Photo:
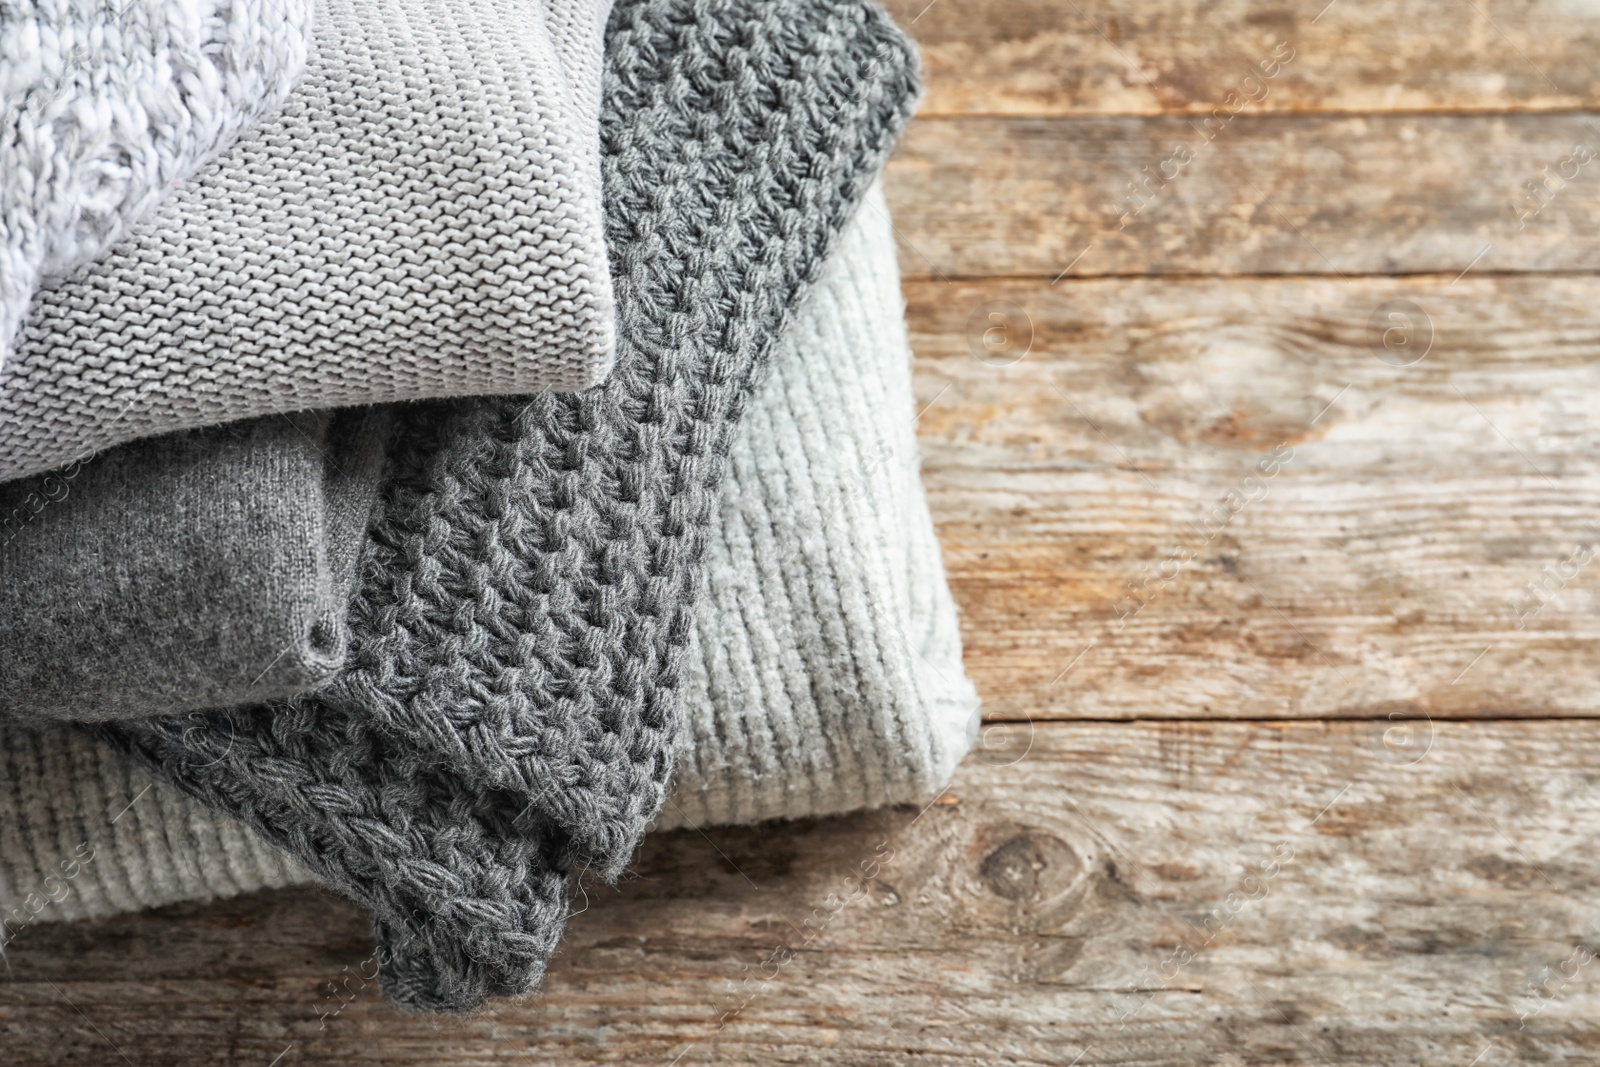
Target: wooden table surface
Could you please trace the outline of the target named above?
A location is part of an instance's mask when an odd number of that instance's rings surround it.
[[[37,926],[13,944],[0,998],[0,1063],[172,1065],[411,1064],[1427,1064],[1600,1063],[1600,619],[1597,614],[1600,359],[1600,97],[1600,7],[1575,0],[1208,0],[894,0],[894,12],[921,42],[929,92],[888,173],[915,350],[925,473],[989,729],[936,805],[796,824],[655,835],[620,887],[590,886],[541,998],[461,1020],[401,1016],[360,979],[371,948],[359,911],[318,891],[279,892],[80,925]]]

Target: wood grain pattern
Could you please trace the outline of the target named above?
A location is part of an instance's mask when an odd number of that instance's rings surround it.
[[[907,286],[926,482],[962,619],[967,663],[992,714],[1108,718],[1183,717],[1520,716],[1600,714],[1600,568],[1570,557],[1581,544],[1600,554],[1600,458],[1592,413],[1600,393],[1600,278],[1116,279],[1067,282],[916,283]],[[1395,299],[1412,301],[1410,346],[1384,347],[1400,338],[1380,308]],[[985,349],[984,332],[1008,330],[1011,348]]]
[[[212,1065],[605,1063],[1058,1064],[1330,1063],[1334,1064],[1594,1062],[1600,993],[1593,956],[1600,947],[1600,864],[1589,845],[1600,830],[1600,722],[1455,724],[1047,724],[999,729],[965,766],[942,804],[827,821],[654,836],[620,889],[591,888],[540,1001],[446,1022],[400,1015],[354,981],[337,1016],[327,986],[368,957],[363,921],[352,908],[311,893],[265,894],[205,909],[180,908],[86,925],[32,928],[11,946],[12,981],[0,989],[0,1044],[12,1064],[129,1063],[142,1067]]]
[[[1600,105],[1600,10],[1559,0],[1507,3],[1494,0],[1354,0],[1251,3],[1231,0],[1201,4],[1161,0],[889,0],[889,9],[920,43],[928,89],[921,114],[1057,115],[1191,113],[1211,111],[1283,40],[1291,43],[1296,57],[1271,83],[1260,109],[1272,112],[1586,109]]]
[[[1600,155],[1600,120],[1578,114],[1468,115],[1261,116],[1243,112],[1210,131],[1188,118],[943,119],[914,122],[891,161],[886,179],[906,276],[914,278],[1192,274],[1378,274],[1600,270],[1600,159],[1574,158],[1576,145]],[[1142,200],[1129,199],[1133,181],[1142,182]],[[1524,183],[1543,182],[1536,201]]]

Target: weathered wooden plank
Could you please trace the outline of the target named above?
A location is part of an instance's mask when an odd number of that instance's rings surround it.
[[[966,661],[992,713],[1080,717],[1329,717],[1421,713],[1436,715],[1600,715],[1600,485],[1600,279],[1568,276],[1478,278],[1116,279],[907,285],[925,477],[963,622]],[[986,350],[984,331],[1009,331],[1010,349]],[[1407,348],[1396,322],[1412,322]]]
[[[1492,0],[1355,0],[1249,3],[1233,0],[1202,4],[1152,0],[890,0],[889,9],[920,43],[928,88],[921,114],[1005,114],[1022,115],[1202,113],[1222,105],[1228,93],[1255,94],[1252,109],[1268,112],[1593,108],[1600,104],[1600,14],[1592,6],[1545,0],[1509,4]],[[1294,57],[1269,80],[1244,83],[1285,41]]]
[[[932,119],[913,122],[888,168],[887,182],[907,276],[937,278],[1133,274],[1327,274],[1600,270],[1600,121],[1583,114],[1311,116],[1258,116],[1241,113],[1222,126],[1183,118],[1015,119]]]
[[[8,1062],[44,1065],[90,1062],[148,1065],[287,1064],[714,1063],[944,1064],[1447,1063],[1594,1062],[1600,1040],[1592,1022],[1600,1001],[1593,955],[1600,946],[1600,864],[1589,845],[1600,831],[1600,722],[1417,724],[1403,737],[1389,724],[1049,724],[1001,729],[963,768],[943,804],[834,820],[655,836],[619,889],[592,889],[539,1001],[447,1023],[396,1014],[355,980],[337,1016],[325,983],[361,969],[367,952],[360,915],[315,893],[267,894],[207,909],[184,908],[79,926],[31,928],[11,946],[12,979],[0,989],[0,1038]]]

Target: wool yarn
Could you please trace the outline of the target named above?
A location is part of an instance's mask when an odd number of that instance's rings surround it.
[[[328,681],[343,664],[349,640],[346,618],[356,567],[382,469],[390,412],[386,407],[277,416],[134,442],[51,473],[0,487],[0,718],[93,720],[178,713],[292,696]]]
[[[143,758],[192,795],[244,822],[373,911],[385,987],[400,1003],[429,1010],[467,1010],[490,995],[523,993],[537,981],[564,915],[566,878],[581,864],[606,878],[618,875],[662,798],[677,730],[676,700],[712,514],[730,441],[757,377],[909,115],[917,93],[912,45],[866,0],[642,0],[620,4],[610,23],[601,125],[603,176],[619,326],[617,367],[606,385],[580,393],[419,404],[406,409],[350,613],[350,666],[323,690],[273,706],[211,712],[200,730],[184,719],[105,724],[99,734]]]
[[[707,591],[699,602],[671,795],[655,826],[697,825],[828,814],[883,804],[924,802],[941,788],[969,740],[975,696],[961,669],[958,627],[916,470],[912,395],[892,236],[880,188],[874,188],[774,357],[771,377],[758,389],[736,439],[707,557]],[[125,756],[76,730],[0,727],[0,877],[16,890],[13,902],[0,901],[0,924],[60,921],[314,881],[304,868],[233,819],[199,805]]]
[[[304,70],[312,38],[313,0],[0,0],[0,313],[0,368],[4,367],[34,291],[42,282],[101,256],[132,225],[147,217],[181,183],[253,123],[279,108]]]
[[[213,811],[153,774],[134,759],[77,729],[61,725],[30,726],[0,721],[0,948],[34,924],[90,918],[189,900],[206,900],[260,889],[312,883],[314,879],[288,852],[269,844],[247,826]]]
[[[684,681],[684,741],[678,747],[672,790],[654,825],[665,828],[832,814],[930,798],[945,785],[976,730],[978,699],[962,668],[959,629],[918,470],[910,363],[892,229],[881,187],[874,187],[788,337],[736,440],[706,562],[706,583]]]
[[[598,163],[598,88],[607,0],[317,0],[316,46],[305,76],[280,110],[244,133],[95,262],[39,287],[0,379],[0,483],[138,438],[283,412],[421,398],[584,388],[602,379],[613,356],[614,321]]]

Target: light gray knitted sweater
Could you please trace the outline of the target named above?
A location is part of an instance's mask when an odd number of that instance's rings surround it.
[[[0,482],[20,478],[128,440],[275,413],[422,398],[584,388],[602,379],[613,357],[614,321],[599,173],[599,102],[603,31],[611,0],[318,0],[316,46],[305,76],[281,110],[243,135],[93,264],[40,288],[0,379]]]
[[[696,645],[684,687],[686,727],[680,742],[673,795],[656,823],[664,827],[831,814],[869,806],[923,800],[939,790],[970,742],[977,700],[961,668],[959,632],[917,473],[909,367],[891,233],[879,189],[868,197],[776,357],[772,377],[757,393],[730,456],[728,481],[708,554],[707,590],[698,607]],[[239,824],[194,803],[123,756],[69,729],[0,726],[0,869],[14,896],[0,911],[19,937],[28,923],[72,919],[311,881],[304,869]]]
[[[134,223],[146,217],[182,182],[255,121],[279,108],[305,69],[311,40],[313,0],[119,0],[94,4],[79,0],[0,0],[0,367],[4,366],[32,295],[39,284],[100,256]]]
[[[910,365],[892,228],[880,185],[869,194],[746,418],[730,457],[716,536],[708,544],[706,584],[684,686],[685,742],[679,746],[672,793],[655,822],[659,828],[832,814],[930,797],[946,783],[976,729],[976,696],[962,669],[958,626],[918,471]]]

